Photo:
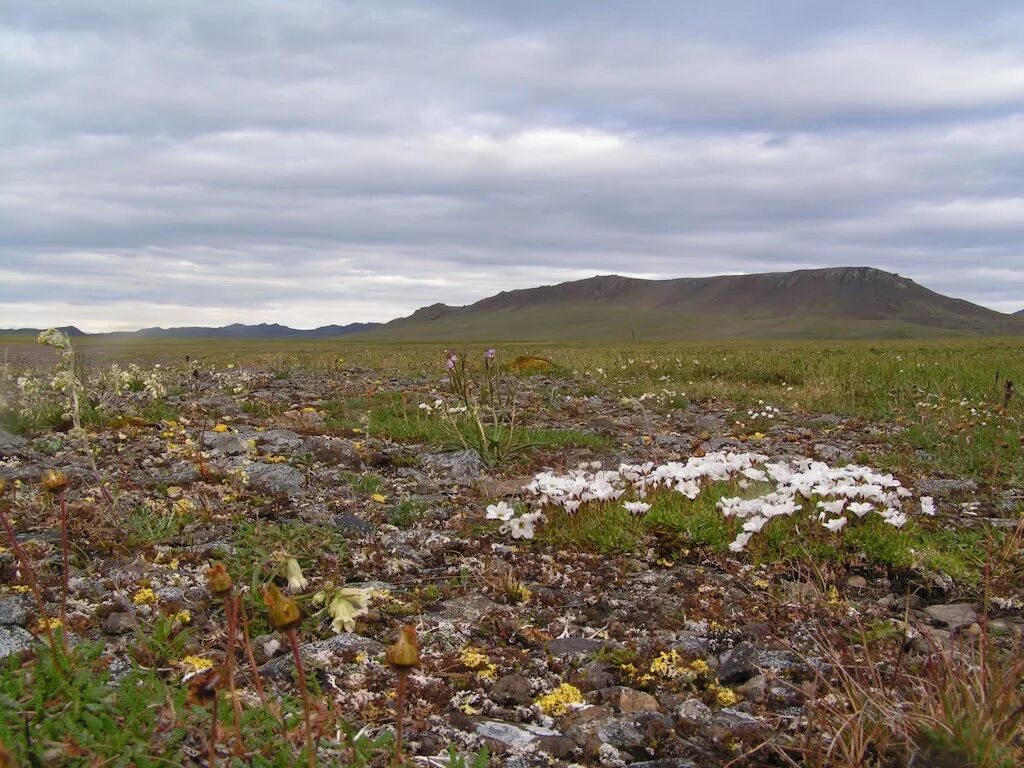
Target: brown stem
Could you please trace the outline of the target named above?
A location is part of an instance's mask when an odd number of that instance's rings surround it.
[[[67,628],[67,604],[69,589],[69,547],[67,531],[67,515],[66,494],[65,490],[61,490],[59,494],[62,552],[63,574],[61,609],[60,619],[63,627]]]
[[[244,607],[241,597],[238,602],[239,614],[243,635],[244,652],[249,663],[252,677],[252,682],[261,700],[266,704],[266,699],[258,671],[258,666],[255,660],[251,645],[247,614]]]
[[[242,710],[235,687],[234,676],[235,647],[238,621],[238,608],[241,598],[234,596],[229,592],[224,596],[227,630],[227,642],[225,668],[228,680],[229,694],[232,705],[234,717],[233,727],[235,739],[234,749],[236,756],[241,757],[244,753],[243,737],[241,732]]]
[[[3,506],[0,504],[0,523],[4,528],[12,548],[19,560],[24,576],[29,582],[48,640],[55,662],[58,656],[56,642],[42,595],[34,570],[29,559],[17,539]]]
[[[408,671],[400,668],[397,672],[396,699],[396,737],[395,750],[392,762],[392,767],[397,767],[402,763],[403,735],[403,726],[405,710],[406,686]]]
[[[306,742],[309,768],[315,768],[315,747],[310,716],[311,708],[311,703],[296,633],[294,628],[285,632],[291,646],[295,661],[303,702]]]
[[[208,763],[211,768],[215,768],[216,764],[216,750],[218,718],[218,703],[216,691],[212,700],[211,711],[211,733],[208,748]]]

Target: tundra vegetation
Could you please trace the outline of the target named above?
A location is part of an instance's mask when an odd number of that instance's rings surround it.
[[[71,341],[52,331],[39,340],[6,339],[0,383],[0,766],[316,765],[1007,766],[1024,764],[1024,581],[1024,439],[1021,434],[1024,341],[993,339],[867,342],[459,346],[335,342]]]

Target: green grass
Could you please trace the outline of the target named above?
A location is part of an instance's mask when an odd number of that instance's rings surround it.
[[[831,562],[842,564],[865,560],[870,564],[885,566],[895,574],[911,572],[942,572],[964,586],[975,586],[981,582],[989,547],[1003,540],[1004,533],[982,529],[945,530],[930,521],[910,521],[899,530],[874,515],[852,522],[838,535],[831,534],[801,511],[791,517],[775,518],[752,538],[742,558],[760,563],[799,562]],[[678,493],[660,492],[648,499],[651,509],[643,516],[633,517],[617,503],[587,504],[574,516],[557,509],[548,512],[549,521],[538,530],[537,541],[565,549],[580,549],[605,554],[639,553],[652,546],[662,556],[671,560],[687,554],[694,547],[720,554],[731,554],[728,548],[741,529],[737,522],[723,517],[715,507],[720,498],[737,494],[737,488],[729,482],[711,485],[693,502]]]

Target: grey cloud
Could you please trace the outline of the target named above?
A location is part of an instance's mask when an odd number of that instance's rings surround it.
[[[87,318],[96,328],[191,321],[200,305],[208,318],[295,321],[297,305],[307,325],[393,317],[434,301],[468,302],[501,290],[614,271],[663,277],[865,263],[906,274],[930,287],[1009,311],[1023,306],[1024,72],[1024,16],[1013,3],[994,3],[984,15],[964,3],[815,4],[766,12],[757,3],[439,3],[245,2],[115,3],[38,1],[18,5],[0,24],[0,326],[52,312],[59,323]]]

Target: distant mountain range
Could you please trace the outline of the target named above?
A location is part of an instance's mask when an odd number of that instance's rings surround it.
[[[224,339],[293,339],[302,340],[334,338],[368,331],[380,326],[380,323],[354,323],[346,325],[330,325],[308,330],[295,329],[278,324],[263,324],[254,325],[234,324],[218,328],[202,327],[145,328],[136,331],[87,334],[72,325],[60,329],[72,336],[92,336],[112,338],[124,337],[174,339],[199,338]],[[0,335],[39,335],[40,329],[24,329],[0,330]]]
[[[1024,309],[1011,316],[933,292],[904,277],[869,267],[847,267],[761,274],[661,280],[646,280],[613,275],[500,293],[467,306],[432,305],[384,324],[364,323],[325,326],[311,330],[298,330],[276,324],[232,325],[221,328],[187,327],[101,334],[108,337],[251,339],[321,339],[341,337],[363,340],[450,342],[487,341],[569,341],[902,338],[954,335],[1024,335]],[[39,330],[21,329],[0,334],[36,334]],[[74,335],[86,335],[73,327],[66,329]]]
[[[1024,334],[1024,318],[1005,314],[933,292],[902,276],[867,267],[848,267],[761,274],[663,280],[645,280],[611,275],[542,287],[504,292],[461,308],[436,303],[360,336],[362,338],[397,340],[449,341],[696,340],[735,339],[825,339],[918,337],[965,334],[1004,335]]]

